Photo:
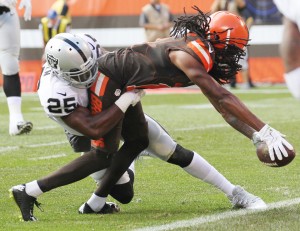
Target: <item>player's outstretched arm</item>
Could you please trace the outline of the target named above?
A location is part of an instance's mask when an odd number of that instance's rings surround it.
[[[279,132],[267,125],[256,116],[234,95],[219,84],[209,75],[201,64],[187,53],[182,52],[174,57],[171,57],[173,63],[180,69],[200,88],[203,93],[209,100],[216,109],[223,117],[227,123],[250,139],[252,139],[256,131],[260,131],[257,133],[261,140],[266,142],[268,146],[271,159],[276,155],[277,157],[282,159],[281,152],[284,148],[283,145],[292,151],[292,147],[282,136]],[[286,156],[286,152],[283,151],[283,156]],[[276,139],[272,139],[273,134]]]

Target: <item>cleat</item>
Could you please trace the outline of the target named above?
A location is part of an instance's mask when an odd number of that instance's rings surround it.
[[[37,220],[33,215],[33,210],[35,204],[41,211],[40,203],[37,202],[36,198],[33,197],[28,195],[25,190],[26,186],[24,185],[19,185],[12,187],[9,191],[15,202],[18,206],[21,212],[23,221],[37,221]]]
[[[82,204],[78,211],[81,214],[111,214],[115,213],[120,212],[120,207],[116,204],[112,202],[106,202],[102,209],[98,212],[96,212],[93,210],[91,208],[87,203]]]
[[[20,121],[22,122],[18,122],[16,125],[12,126],[11,124],[9,131],[9,134],[12,136],[16,135],[20,135],[30,133],[31,129],[32,131],[33,125],[31,122],[27,121]]]
[[[264,201],[260,198],[254,195],[249,193],[239,186],[236,186],[233,190],[232,196],[228,196],[228,198],[231,202],[233,206],[233,208],[237,208],[254,209],[263,209],[267,208],[267,206]]]

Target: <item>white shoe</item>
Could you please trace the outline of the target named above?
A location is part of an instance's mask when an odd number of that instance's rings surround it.
[[[15,124],[11,124],[9,128],[9,133],[11,136],[25,134],[29,133],[32,129],[33,128],[33,124],[31,122],[27,121],[22,121]]]
[[[231,202],[233,206],[233,208],[237,208],[254,209],[263,209],[267,208],[267,206],[265,202],[260,198],[254,195],[249,193],[239,186],[235,186],[235,187],[233,190],[232,196],[228,196],[228,198]]]

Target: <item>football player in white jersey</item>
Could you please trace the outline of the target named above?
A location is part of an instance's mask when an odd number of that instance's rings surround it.
[[[9,110],[9,135],[18,135],[30,132],[33,126],[31,122],[25,121],[22,114],[21,105],[21,85],[19,75],[19,65],[18,61],[20,49],[20,27],[19,18],[16,9],[17,0],[0,0],[0,35],[1,33],[0,42],[0,67],[2,72],[3,78],[3,89],[6,96]],[[24,7],[25,8],[24,17],[26,21],[31,19],[31,0],[21,0],[19,6],[20,9]]]
[[[280,50],[282,59],[283,59],[285,70],[284,78],[288,88],[293,96],[300,101],[300,13],[300,0],[284,0],[286,1],[278,0],[273,0],[279,11],[283,14],[284,18],[283,21],[284,27],[282,41],[280,45]]]
[[[36,198],[43,193],[67,183],[71,183],[88,175],[84,168],[91,168],[96,159],[93,155],[95,155],[97,148],[101,148],[102,141],[97,142],[93,141],[91,150],[89,139],[83,136],[82,127],[88,126],[89,122],[85,120],[82,126],[82,121],[74,120],[79,124],[70,126],[65,117],[75,117],[81,113],[91,120],[98,119],[101,117],[94,117],[100,114],[98,112],[93,115],[85,108],[90,107],[91,112],[97,112],[94,108],[98,105],[89,105],[93,94],[100,96],[104,85],[109,81],[104,75],[100,74],[97,78],[93,80],[94,84],[88,89],[75,87],[70,81],[66,82],[55,76],[49,63],[52,62],[52,65],[58,65],[57,61],[50,57],[46,50],[48,64],[45,64],[38,91],[41,102],[48,116],[64,127],[67,132],[70,143],[76,152],[85,151],[84,155],[52,174],[42,179],[33,181],[23,185],[14,186],[12,189],[13,195],[22,213],[24,220],[32,221],[36,219],[33,215],[33,206]],[[239,186],[234,185],[230,182],[203,158],[195,152],[188,150],[177,144],[161,126],[154,120],[146,115],[148,126],[149,147],[144,151],[150,154],[170,163],[175,164],[183,168],[189,174],[215,186],[224,192],[232,203],[234,207],[253,209],[257,209],[266,207],[265,203],[258,197],[247,192]],[[133,190],[132,186],[134,177],[134,171],[128,169],[110,191],[110,195],[122,203],[129,203],[133,196]],[[89,201],[81,206],[79,210],[80,213],[109,213],[119,211],[118,207],[113,203],[105,204],[105,208],[97,208],[99,197],[94,193]],[[73,35],[82,38],[89,44],[94,56],[99,57],[101,50],[100,46],[94,38],[89,35]],[[107,158],[101,158],[102,163],[98,167],[99,171],[92,174],[97,183],[100,183],[107,167]],[[60,34],[60,39],[68,39],[69,44],[76,39],[67,34]],[[115,95],[121,94],[117,89],[111,93]],[[116,105],[120,103],[118,98]],[[93,137],[89,133],[87,137]],[[95,126],[88,129],[93,130]],[[116,98],[112,94],[111,98]],[[100,129],[96,132],[101,133]],[[92,100],[92,104],[96,102]]]

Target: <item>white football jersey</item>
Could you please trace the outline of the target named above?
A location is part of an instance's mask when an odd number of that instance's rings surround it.
[[[88,107],[88,99],[89,101],[88,93],[86,89],[82,89],[76,88],[71,86],[66,82],[57,78],[55,74],[47,64],[45,64],[43,72],[41,76],[39,84],[38,93],[40,100],[42,106],[49,117],[61,125],[65,129],[70,133],[75,135],[82,136],[82,134],[71,128],[64,123],[61,117],[72,113],[75,108],[79,105],[84,107]],[[150,116],[145,115],[148,125],[149,145],[145,152],[166,161],[168,160],[173,153],[176,147],[176,143],[169,135],[156,121],[149,117]]]
[[[45,65],[39,82],[38,93],[41,105],[42,105],[44,110],[49,117],[58,123],[70,133],[76,135],[83,135],[76,131],[65,124],[61,118],[62,117],[72,113],[75,108],[80,105],[80,106],[87,107],[88,105],[88,94],[87,89],[81,89],[70,86],[68,83],[56,77],[56,75],[46,63]]]
[[[298,0],[274,0],[274,2],[280,12],[287,18],[296,23],[300,31],[300,13],[299,15],[300,9],[300,1]]]

